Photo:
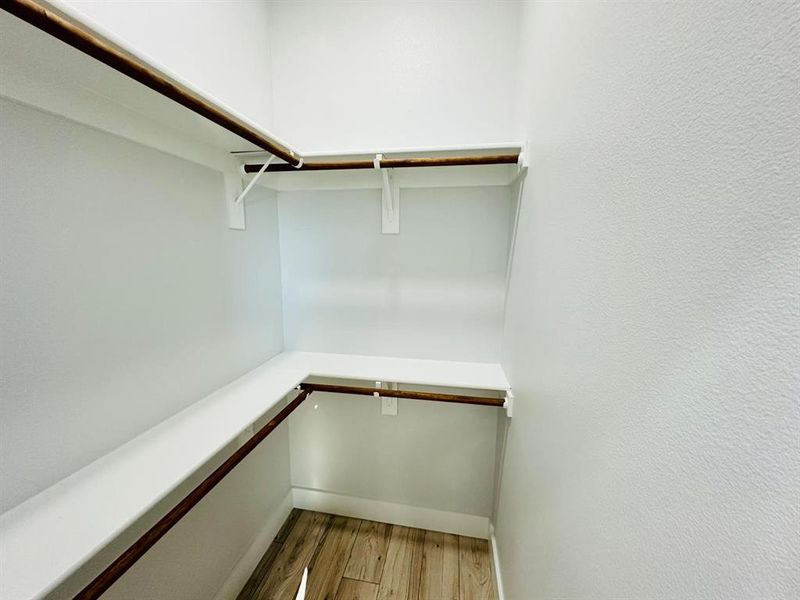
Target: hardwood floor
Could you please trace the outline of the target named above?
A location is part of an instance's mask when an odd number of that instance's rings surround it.
[[[294,600],[305,566],[309,568],[306,600],[495,600],[494,583],[488,544],[485,540],[294,509],[238,596],[238,600]]]

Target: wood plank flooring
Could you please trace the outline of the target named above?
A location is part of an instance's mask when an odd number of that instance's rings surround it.
[[[238,596],[238,600],[294,600],[304,568],[310,568],[306,600],[496,600],[488,544],[485,540],[294,509]]]

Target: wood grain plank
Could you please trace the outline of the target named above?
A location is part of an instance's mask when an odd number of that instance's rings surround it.
[[[442,587],[443,593],[442,597],[446,600],[458,600],[460,592],[460,559],[459,540],[457,535],[449,534],[444,534],[443,547],[443,562]]]
[[[489,546],[489,559],[490,581],[490,594],[489,596],[490,600],[497,600],[498,596],[498,591],[495,567],[493,560],[493,555],[491,547],[491,543]]]
[[[475,538],[459,536],[460,578],[460,600],[491,600],[494,596],[494,591],[491,583],[488,541]]]
[[[306,600],[334,600],[360,526],[360,520],[339,516],[335,516],[332,521],[319,545],[309,568],[308,585],[306,595]]]
[[[426,531],[424,539],[420,580],[420,588],[418,596],[420,599],[427,598],[442,598],[442,584],[444,549],[444,534],[438,532]]]
[[[274,540],[275,543],[281,544],[285,543],[286,539],[291,531],[300,515],[303,511],[297,508],[293,508],[285,522],[284,522]]]
[[[411,571],[410,575],[408,596],[409,600],[414,600],[420,598],[421,577],[425,532],[426,530],[414,529],[411,541]]]
[[[420,587],[417,600],[435,599],[440,600],[459,600],[459,554],[458,537],[453,535],[430,531],[426,531],[424,540],[420,581]]]
[[[344,574],[346,578],[375,583],[380,583],[384,568],[386,554],[391,534],[392,526],[388,524],[371,521],[362,521],[353,549]]]
[[[279,552],[264,584],[260,589],[257,598],[261,600],[293,600],[296,593],[304,570],[310,563],[319,542],[332,521],[332,515],[307,511],[302,510]]]
[[[277,555],[281,548],[281,545],[273,542],[270,545],[245,585],[237,597],[237,600],[249,600],[258,598],[258,591],[266,580],[273,563]]]
[[[335,600],[376,600],[379,587],[377,583],[373,583],[344,578],[341,581]]]
[[[422,560],[422,549],[424,538],[424,531],[395,525],[392,529],[384,571],[378,593],[378,600],[415,600],[418,596],[419,583]]]

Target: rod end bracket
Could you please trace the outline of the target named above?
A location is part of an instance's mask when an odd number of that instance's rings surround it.
[[[506,412],[507,418],[512,418],[513,414],[514,394],[512,390],[508,389],[506,393],[504,402],[503,407]]]

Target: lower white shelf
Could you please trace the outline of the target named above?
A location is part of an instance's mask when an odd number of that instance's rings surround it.
[[[9,599],[32,599],[44,596],[232,441],[245,429],[277,404],[308,376],[400,382],[410,384],[503,391],[509,386],[499,364],[475,363],[301,352],[285,352],[149,430],[25,502],[0,516],[0,563],[2,567],[2,596]]]

